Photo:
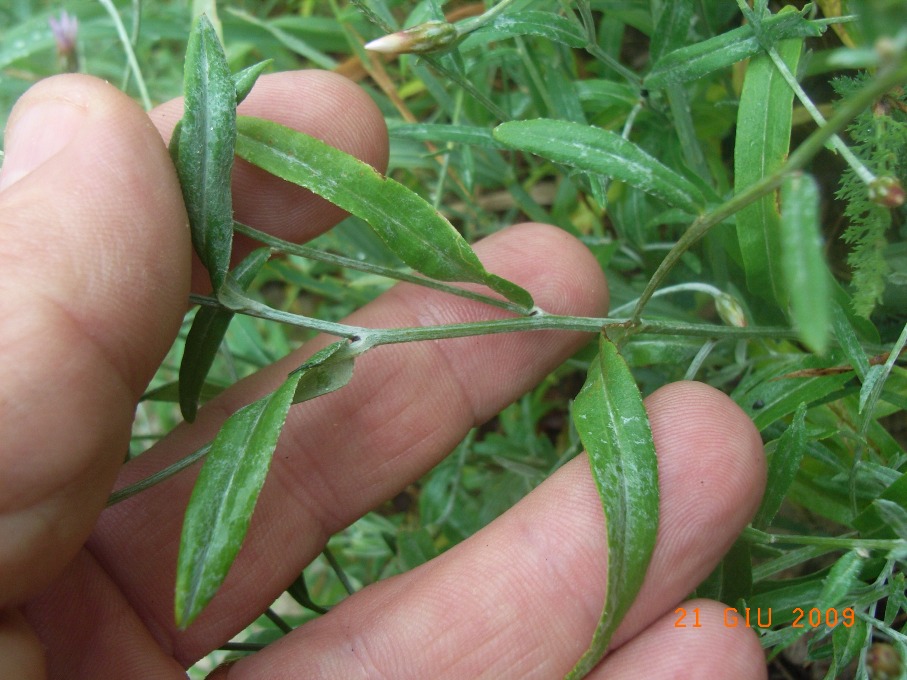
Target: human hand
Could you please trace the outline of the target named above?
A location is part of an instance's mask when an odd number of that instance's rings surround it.
[[[316,340],[207,403],[194,425],[184,426],[121,470],[136,402],[176,335],[191,281],[204,293],[205,273],[193,265],[180,190],[163,142],[180,114],[178,101],[147,115],[110,86],[85,76],[64,76],[38,83],[16,106],[7,129],[7,156],[0,178],[0,376],[0,611],[0,663],[7,678],[55,678],[182,678],[186,667],[242,630],[320,553],[326,539],[430,469],[471,429],[524,392],[588,340],[588,336],[559,332],[509,334],[376,348],[359,359],[351,385],[291,411],[245,544],[224,586],[200,618],[184,632],[175,628],[172,610],[174,573],[182,516],[194,479],[186,472],[100,514],[110,490],[144,477],[209,441],[229,413],[269,391],[328,339]],[[567,464],[508,513],[468,540],[414,571],[370,586],[266,649],[214,674],[219,678],[561,678],[589,644],[604,599],[606,546],[602,509],[584,456]],[[590,678],[765,677],[762,653],[751,631],[721,626],[722,605],[700,601],[702,629],[675,629],[675,608],[716,564],[756,509],[765,482],[761,442],[751,422],[727,397],[704,385],[685,383],[662,388],[646,400],[658,453],[661,494],[659,538],[642,591],[613,640],[613,650]],[[336,75],[300,71],[263,77],[241,109],[312,133],[382,169],[388,145],[381,116],[365,94]],[[543,308],[560,313],[603,316],[608,296],[599,266],[583,246],[559,229],[522,224],[490,237],[475,248],[489,269],[529,289]],[[285,238],[303,241],[330,227],[341,213],[321,200],[240,163],[234,172],[236,218]],[[410,326],[478,320],[496,312],[477,303],[401,284],[353,316],[363,326]]]

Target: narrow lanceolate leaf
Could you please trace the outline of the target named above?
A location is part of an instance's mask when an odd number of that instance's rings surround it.
[[[179,401],[182,414],[186,421],[193,422],[197,412],[199,397],[205,384],[206,379],[234,313],[228,310],[212,307],[201,307],[197,312],[187,336],[179,371]],[[235,268],[232,275],[243,290],[247,288],[268,259],[271,251],[267,248],[261,248],[254,251]]]
[[[752,27],[748,24],[739,28],[698,43],[669,52],[656,62],[644,81],[643,86],[650,90],[663,88],[669,85],[697,80],[714,71],[729,67],[735,63],[758,54],[763,49]],[[762,20],[762,29],[767,39],[779,41],[792,38],[815,37],[822,34],[824,27],[805,20],[798,12],[783,12]]]
[[[574,402],[573,419],[589,458],[591,468],[603,505],[607,523],[608,550],[606,599],[602,615],[590,647],[567,677],[571,679],[581,678],[593,668],[603,656],[611,638],[641,587],[655,543],[658,524],[658,491],[657,464],[653,440],[642,398],[628,367],[614,345],[602,335],[599,356],[592,362],[586,383]]]
[[[825,263],[819,220],[819,191],[817,183],[809,174],[797,173],[786,178],[781,190],[781,263],[789,298],[791,315],[800,337],[809,348],[818,353],[823,353],[827,347],[831,323],[831,307],[832,301],[829,280],[830,274]]]
[[[644,151],[636,145],[613,132],[569,121],[541,119],[503,123],[494,129],[494,138],[508,147],[529,152],[550,160],[593,173],[621,180],[692,214],[700,213],[707,201],[697,186]]]
[[[203,14],[197,21],[188,44],[185,67],[184,88],[184,112],[176,148],[176,165],[190,222],[193,246],[209,273],[215,292],[222,285],[229,265],[232,240],[232,205],[230,180],[234,154],[236,89],[217,35],[207,18]]]
[[[175,597],[176,624],[182,629],[187,628],[213,597],[225,578],[244,540],[253,510],[264,482],[282,428],[302,373],[294,373],[275,392],[238,410],[228,418],[215,438],[195,485],[185,514],[178,558]]]
[[[443,281],[473,282],[483,284],[529,310],[533,305],[532,297],[521,287],[486,271],[468,243],[445,218],[419,196],[394,180],[384,177],[367,164],[312,137],[273,122],[254,118],[240,117],[238,121],[237,155],[281,178],[307,188],[367,222],[392,251],[408,265],[426,276]]]
[[[776,170],[785,162],[789,148],[792,119],[793,92],[784,80],[768,55],[764,53],[752,59],[748,65],[738,112],[735,152],[735,193],[740,193]],[[751,292],[767,295],[779,303],[783,310],[788,305],[781,265],[781,220],[775,195],[769,194],[740,210],[736,215],[738,236],[748,285]],[[791,72],[795,74],[803,40],[796,39],[780,43],[777,50]]]
[[[806,403],[801,403],[796,412],[791,424],[778,441],[777,447],[771,457],[769,465],[765,494],[752,523],[755,528],[762,529],[769,525],[780,507],[782,502],[795,478],[805,451],[806,437],[805,421]]]

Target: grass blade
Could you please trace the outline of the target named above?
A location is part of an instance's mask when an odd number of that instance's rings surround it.
[[[796,412],[791,424],[778,441],[777,447],[770,458],[765,494],[758,510],[752,522],[753,526],[762,530],[769,525],[780,507],[799,469],[802,458],[805,452],[806,436],[805,420],[806,408],[805,403],[801,403]]]
[[[238,124],[237,154],[244,159],[286,180],[307,188],[367,222],[389,248],[409,266],[425,275],[439,280],[481,283],[527,309],[533,306],[532,298],[524,289],[487,271],[466,241],[446,219],[418,195],[392,179],[384,177],[367,164],[312,137],[273,122],[254,118],[239,117]]]
[[[184,83],[185,99],[176,152],[176,165],[190,222],[193,246],[209,273],[215,292],[221,288],[228,269],[232,244],[232,217],[231,177],[236,130],[236,89],[222,48],[213,27],[205,16],[201,15],[196,21],[187,49]]]
[[[831,327],[831,294],[829,282],[830,274],[825,264],[819,219],[819,187],[811,175],[796,173],[786,177],[781,190],[781,263],[790,302],[791,315],[803,342],[813,351],[821,354],[825,352]]]
[[[658,487],[656,455],[648,420],[641,396],[629,368],[612,343],[602,336],[598,356],[592,363],[586,382],[574,404],[573,419],[588,455],[592,471],[603,505],[607,522],[608,548],[606,600],[601,618],[589,648],[566,678],[570,680],[581,678],[593,668],[603,656],[611,638],[641,587],[655,543],[658,524]]]
[[[692,214],[699,214],[706,203],[704,196],[694,184],[647,153],[636,145],[613,132],[572,122],[559,120],[539,119],[504,123],[494,129],[494,138],[508,147],[530,152],[553,161],[593,173],[621,180]]]
[[[734,158],[735,180],[735,191],[738,195],[778,169],[786,160],[789,150],[792,119],[792,106],[794,94],[775,67],[768,55],[764,53],[750,60],[740,100]],[[781,221],[775,194],[768,194],[737,212],[737,230],[749,290],[757,294],[771,294],[783,309],[788,306],[781,269]],[[796,72],[803,40],[797,39],[782,42],[777,50],[791,71]]]

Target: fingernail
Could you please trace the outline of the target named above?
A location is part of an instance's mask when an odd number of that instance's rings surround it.
[[[28,175],[62,150],[81,128],[88,113],[87,105],[66,99],[48,99],[25,105],[23,110],[15,111],[7,127],[5,142],[6,152],[0,172],[0,192]]]

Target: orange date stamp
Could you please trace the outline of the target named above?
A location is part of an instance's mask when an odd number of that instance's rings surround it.
[[[796,607],[784,612],[783,621],[790,621],[789,626],[793,628],[834,628],[840,625],[850,629],[855,624],[856,616],[854,607],[821,609],[817,607],[808,608]],[[774,613],[772,608],[745,608],[740,610],[729,607],[724,609],[720,625],[729,628],[743,627],[768,629],[773,627],[773,617]],[[703,628],[704,625],[699,607],[689,609],[681,607],[674,611],[676,618],[674,622],[674,628]]]

